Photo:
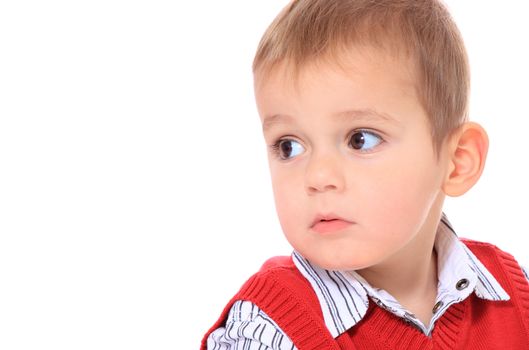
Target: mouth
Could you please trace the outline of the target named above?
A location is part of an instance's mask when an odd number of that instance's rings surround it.
[[[332,214],[330,215],[317,215],[311,226],[311,229],[316,232],[321,234],[325,234],[334,232],[342,230],[348,227],[354,223]]]

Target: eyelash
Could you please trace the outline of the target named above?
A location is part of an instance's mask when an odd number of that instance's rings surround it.
[[[269,147],[271,151],[275,158],[279,159],[281,161],[287,161],[292,158],[283,159],[280,155],[280,150],[279,150],[281,142],[288,140],[295,141],[295,140],[287,137],[283,137],[278,139],[272,144]],[[348,147],[353,136],[357,133],[363,133],[361,132],[372,134],[380,139],[380,144],[385,142],[384,138],[380,134],[369,129],[355,129],[349,133],[348,139]],[[365,151],[361,150],[355,150],[356,151],[366,154],[372,152],[369,150]]]
[[[287,140],[291,140],[292,139],[284,138],[280,138],[271,145],[269,147],[271,151],[275,158],[280,160],[283,161],[286,159],[282,159],[279,152],[280,144],[283,141]]]

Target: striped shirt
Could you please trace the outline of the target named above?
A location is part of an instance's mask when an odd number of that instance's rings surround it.
[[[438,292],[432,318],[429,325],[425,325],[410,312],[400,305],[396,299],[384,290],[373,287],[355,271],[333,271],[322,269],[312,264],[294,250],[292,256],[293,262],[300,272],[310,283],[319,300],[325,323],[331,335],[335,338],[357,324],[366,314],[370,299],[382,308],[396,315],[429,336],[433,331],[435,323],[452,304],[465,300],[470,294],[475,293],[478,298],[494,301],[509,300],[509,296],[490,273],[470,250],[459,240],[444,213],[437,231],[434,247],[437,253],[438,265]],[[244,349],[277,349],[297,349],[287,335],[278,327],[276,323],[254,304],[248,301],[236,301],[230,310],[225,327],[220,327],[210,334],[207,341],[207,350]],[[529,280],[527,272],[524,268],[524,273]]]

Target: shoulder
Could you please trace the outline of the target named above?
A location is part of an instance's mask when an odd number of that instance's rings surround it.
[[[266,311],[272,303],[282,299],[282,294],[293,294],[292,289],[303,288],[304,279],[297,269],[290,256],[275,256],[265,261],[257,272],[247,279],[238,291],[226,305],[218,320],[205,335],[202,342],[202,349],[217,346],[221,349],[235,347],[241,342],[261,344],[271,348],[275,348],[276,342],[280,341],[281,347],[291,345],[292,343],[273,319]]]
[[[501,249],[497,246],[491,243],[474,240],[466,238],[459,238],[460,241],[465,244],[465,245],[469,250],[480,258],[480,260],[483,258],[487,258],[496,257],[509,260],[516,262],[516,259],[509,253]]]
[[[302,274],[294,263],[291,256],[277,256],[267,260],[261,267],[259,271],[249,278],[233,298],[232,301],[239,300],[247,300],[252,302],[257,305],[271,316],[275,316],[275,311],[271,310],[275,308],[278,304],[296,300],[318,305],[317,298],[310,283]]]
[[[281,295],[289,295],[296,294],[303,298],[308,297],[313,294],[313,290],[309,282],[301,273],[294,263],[291,256],[277,256],[267,260],[261,267],[259,271],[250,277],[243,285],[237,294],[234,298],[238,299],[251,300],[262,308],[266,310],[265,304],[271,301],[263,295],[268,292]]]
[[[496,276],[502,272],[503,272],[517,279],[522,276],[529,284],[529,277],[526,269],[520,265],[514,256],[491,243],[478,241],[464,238],[460,238],[460,241],[464,243],[467,248],[475,255],[480,262]]]
[[[291,256],[278,256],[267,260],[255,274],[250,277],[228,303],[217,321],[204,337],[202,343],[202,350],[208,343],[217,344],[224,342],[232,342],[230,346],[236,346],[250,342],[254,346],[266,345],[265,349],[271,348],[276,349],[274,344],[281,339],[280,349],[291,348],[291,343],[304,342],[305,335],[299,323],[307,324],[319,334],[324,334],[316,341],[329,342],[326,336],[328,332],[323,321],[323,315],[316,295],[309,281],[303,276],[294,263]]]
[[[291,256],[276,256],[271,258],[270,258],[264,262],[258,272],[253,276],[258,276],[268,274],[273,274],[296,273],[297,269],[294,264]]]

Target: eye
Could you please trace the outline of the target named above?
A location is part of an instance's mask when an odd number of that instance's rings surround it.
[[[271,146],[273,153],[282,160],[286,160],[291,158],[302,153],[303,152],[303,148],[300,143],[294,140],[288,139],[279,139],[275,144]]]
[[[360,130],[355,132],[350,138],[349,145],[354,149],[359,150],[362,152],[368,152],[377,146],[383,141],[381,137],[374,133],[369,131],[364,130]]]

